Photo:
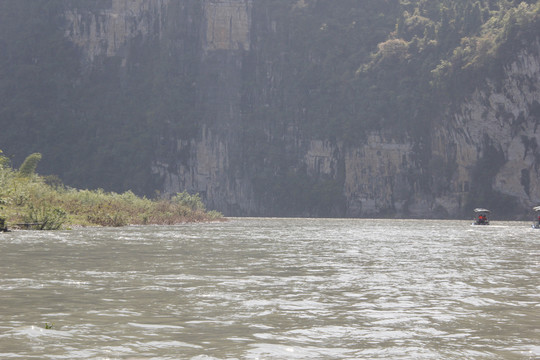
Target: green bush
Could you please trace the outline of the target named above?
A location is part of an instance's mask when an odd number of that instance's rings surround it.
[[[187,191],[183,191],[185,192],[178,193],[172,198],[172,202],[185,206],[194,211],[204,211],[205,207],[201,199],[199,194],[190,195]]]
[[[102,189],[92,190],[81,190],[65,187],[57,176],[42,177],[34,173],[36,162],[39,156],[28,156],[34,160],[21,167],[22,173],[29,176],[21,176],[21,171],[14,171],[6,165],[0,167],[0,216],[5,217],[7,225],[20,223],[33,224],[30,228],[35,229],[50,230],[59,229],[66,225],[95,226],[111,226],[115,227],[133,224],[176,224],[195,221],[201,221],[218,220],[223,218],[222,214],[215,212],[207,213],[199,194],[191,195],[184,191],[176,195],[171,201],[163,200],[152,200],[136,196],[131,190],[120,194],[112,192],[108,193]],[[0,161],[2,156],[0,150]]]
[[[36,206],[33,204],[29,204],[25,215],[23,219],[25,224],[30,224],[30,227],[35,229],[42,230],[57,230],[61,228],[66,221],[67,215],[63,209],[46,205],[40,205]]]
[[[29,177],[35,174],[35,171],[40,160],[41,160],[42,156],[40,153],[34,153],[30,155],[24,160],[24,161],[19,170],[19,175],[22,177]]]
[[[104,226],[119,227],[128,225],[128,222],[126,218],[123,214],[115,213],[111,213],[103,210],[90,214],[87,217],[88,221],[92,223],[97,225]]]

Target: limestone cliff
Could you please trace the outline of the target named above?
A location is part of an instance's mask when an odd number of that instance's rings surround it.
[[[456,217],[472,207],[484,205],[467,203],[470,192],[480,187],[489,188],[499,194],[505,195],[507,201],[520,203],[514,209],[519,216],[540,202],[540,131],[539,127],[540,121],[540,38],[535,43],[516,54],[514,60],[504,68],[504,77],[497,81],[487,78],[467,100],[448,113],[434,116],[433,126],[429,134],[430,141],[422,149],[411,136],[405,143],[402,136],[394,137],[388,134],[374,133],[359,147],[324,146],[318,141],[313,141],[304,161],[311,172],[332,173],[330,164],[338,161],[336,154],[343,156],[345,164],[344,194],[347,201],[347,216],[375,216],[388,213],[402,216],[425,217]],[[414,160],[424,156],[429,157],[429,167],[423,168]],[[427,173],[430,182],[422,184],[420,173]]]
[[[164,133],[161,140],[169,146],[167,156],[155,156],[150,170],[162,180],[161,192],[167,194],[185,190],[200,193],[209,208],[222,211],[227,215],[321,215],[321,206],[315,202],[312,208],[288,212],[276,205],[279,201],[268,187],[265,177],[276,184],[284,175],[313,187],[313,194],[328,194],[338,199],[327,215],[344,216],[461,217],[473,207],[485,205],[471,203],[471,193],[486,188],[512,202],[518,216],[540,202],[540,128],[540,40],[521,49],[504,67],[501,77],[496,79],[487,78],[475,85],[476,90],[461,103],[445,108],[443,113],[433,114],[429,127],[423,135],[391,131],[372,131],[352,142],[336,138],[321,139],[302,129],[298,124],[307,110],[287,97],[285,91],[277,89],[287,81],[285,68],[288,52],[283,49],[271,59],[264,58],[264,38],[283,34],[284,21],[272,17],[266,9],[256,20],[253,11],[264,6],[252,0],[202,0],[197,3],[201,10],[200,15],[183,19],[189,27],[198,29],[198,62],[192,85],[203,121],[197,129],[197,136],[187,139]],[[83,61],[91,64],[98,57],[117,57],[129,62],[128,44],[133,39],[147,37],[159,42],[171,31],[168,12],[174,0],[111,0],[109,7],[89,12],[74,8],[66,12],[67,25],[64,35],[83,50]],[[186,39],[175,39],[171,44],[183,44]],[[306,7],[305,1],[301,1],[294,7]],[[339,185],[339,195],[333,190]],[[269,147],[276,153],[265,152]],[[247,142],[256,143],[247,148]]]
[[[504,67],[504,75],[501,80],[488,79],[454,112],[446,115],[433,131],[432,141],[433,157],[439,161],[456,164],[449,181],[452,197],[440,197],[441,205],[454,214],[463,203],[463,196],[472,190],[471,185],[478,179],[473,172],[477,171],[492,172],[493,177],[487,179],[488,183],[476,185],[490,187],[497,192],[517,201],[521,209],[528,209],[540,201],[539,166],[540,153],[537,145],[540,141],[538,125],[540,121],[540,90],[538,86],[540,79],[540,40],[538,37],[535,42],[515,55],[513,60]],[[485,159],[493,159],[494,153],[498,160],[490,163],[488,168],[479,168]]]
[[[130,40],[136,37],[159,36],[164,26],[165,12],[170,0],[113,0],[109,7],[94,9],[90,12],[88,9],[72,8],[66,10],[65,15],[66,22],[65,35],[82,49],[85,61],[91,63],[99,56],[128,56],[126,51]]]

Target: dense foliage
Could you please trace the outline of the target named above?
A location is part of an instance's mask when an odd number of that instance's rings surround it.
[[[129,191],[122,193],[106,192],[100,189],[92,191],[88,190],[79,190],[63,186],[55,176],[42,177],[33,172],[29,173],[24,165],[18,170],[13,170],[9,165],[9,160],[0,152],[0,218],[5,220],[8,227],[28,227],[36,229],[51,230],[75,226],[121,226],[133,224],[175,224],[198,221],[223,220],[222,214],[214,211],[207,212],[198,194],[192,195],[185,192],[178,194],[171,199],[154,201],[144,198],[137,197],[133,192]],[[25,164],[32,163],[34,171],[40,154],[32,154],[26,159]]]
[[[404,130],[415,132],[432,119],[428,114],[434,109],[443,110],[448,103],[459,100],[466,96],[488,76],[502,71],[502,65],[514,55],[515,50],[523,47],[540,33],[540,1],[468,0],[365,1],[360,4],[355,1],[341,1],[337,7],[333,1],[307,1],[308,6],[296,10],[292,13],[289,50],[291,59],[287,65],[287,90],[294,92],[289,98],[300,101],[302,125],[318,137],[354,141],[368,130],[388,128],[399,134]]]

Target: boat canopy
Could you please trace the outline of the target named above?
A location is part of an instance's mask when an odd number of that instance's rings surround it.
[[[474,211],[476,213],[490,213],[490,210],[482,208],[475,208]],[[539,207],[540,209],[540,206]]]
[[[537,206],[532,209],[537,212],[540,211],[540,206]]]

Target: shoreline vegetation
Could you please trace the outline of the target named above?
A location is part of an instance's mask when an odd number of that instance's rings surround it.
[[[198,194],[191,195],[185,191],[177,194],[169,199],[151,199],[136,196],[133,192],[128,191],[121,194],[102,190],[81,190],[64,186],[57,176],[41,176],[35,173],[36,167],[41,158],[41,154],[37,153],[29,155],[18,170],[11,168],[8,158],[4,156],[0,149],[0,224],[2,229],[16,229],[27,228],[45,230],[69,229],[75,227],[90,227],[94,226],[115,227],[131,225],[169,225],[193,222],[225,221],[224,215],[216,211],[207,211]]]

